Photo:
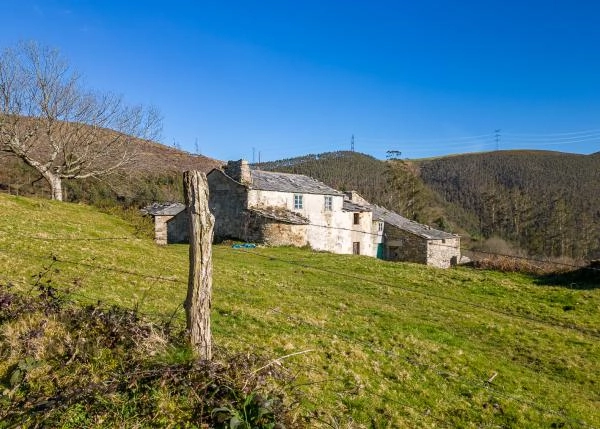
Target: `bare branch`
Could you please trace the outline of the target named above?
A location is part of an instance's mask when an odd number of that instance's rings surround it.
[[[140,105],[127,106],[120,95],[96,93],[82,88],[80,76],[56,50],[31,42],[19,44],[16,49],[7,49],[0,54],[0,150],[14,154],[36,169],[53,186],[53,196],[61,198],[60,188],[62,179],[96,178],[112,174],[136,161],[136,139],[156,139],[161,131],[162,118],[155,107],[146,108]]]

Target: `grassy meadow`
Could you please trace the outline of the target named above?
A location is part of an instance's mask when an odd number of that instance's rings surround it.
[[[330,254],[295,248],[234,249],[226,245],[216,245],[213,252],[214,274],[212,316],[214,342],[220,349],[266,356],[294,376],[288,388],[300,394],[298,403],[291,404],[299,420],[308,417],[311,427],[357,428],[364,427],[430,427],[499,428],[600,427],[600,284],[557,284],[531,276],[461,268],[443,270],[412,264],[382,262],[373,258]],[[49,283],[60,289],[69,290],[73,299],[84,303],[99,301],[136,309],[151,320],[172,319],[184,326],[183,302],[186,293],[188,249],[185,245],[157,246],[132,223],[88,206],[0,195],[0,283],[27,293],[37,281]]]

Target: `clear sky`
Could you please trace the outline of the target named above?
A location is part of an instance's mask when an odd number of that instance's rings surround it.
[[[484,150],[526,148],[582,153],[600,152],[600,2],[593,0],[399,0],[395,1],[309,0],[186,1],[122,0],[0,0],[0,48],[12,46],[21,40],[33,40],[59,49],[75,68],[83,73],[89,88],[123,94],[129,103],[155,104],[164,115],[163,143],[219,159],[273,160],[306,154],[350,149],[353,134],[355,150],[383,159],[387,150],[402,151],[402,157],[415,158]]]

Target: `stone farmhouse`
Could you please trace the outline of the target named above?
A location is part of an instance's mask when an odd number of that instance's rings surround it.
[[[315,250],[328,251],[333,253],[371,255],[375,255],[371,209],[345,201],[345,194],[309,177],[302,175],[251,170],[247,162],[248,161],[229,162],[223,170],[213,169],[207,176],[209,187],[209,206],[215,218],[215,241],[231,238],[274,245],[309,246]]]
[[[209,189],[209,207],[215,218],[214,236],[216,242],[232,239],[275,246],[283,245],[308,246],[315,250],[344,254],[365,255],[393,261],[415,262],[443,268],[456,264],[460,259],[460,237],[412,221],[382,207],[371,204],[355,192],[343,193],[305,175],[270,172],[250,169],[247,160],[231,161],[222,169],[214,169],[207,174]],[[177,203],[166,206],[152,206],[145,211],[155,218],[156,243],[163,244],[187,240],[187,216],[184,205]]]
[[[343,193],[307,176],[302,175],[252,170],[245,160],[228,163],[224,169],[214,169],[207,175],[209,186],[209,206],[215,217],[215,240],[231,238],[274,245],[309,246],[314,249],[342,254],[359,254],[395,261],[410,261],[445,268],[457,263],[460,259],[460,237],[410,220],[384,208],[371,204],[355,192]]]

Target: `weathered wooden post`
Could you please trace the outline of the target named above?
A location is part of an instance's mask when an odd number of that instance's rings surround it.
[[[214,217],[210,212],[208,204],[209,194],[208,183],[205,174],[198,171],[186,171],[183,176],[185,195],[185,200],[189,217],[189,272],[187,296],[185,303],[187,329],[189,333],[191,346],[196,356],[202,359],[211,360],[212,356],[212,344],[210,322],[210,315],[212,288],[212,249]]]

